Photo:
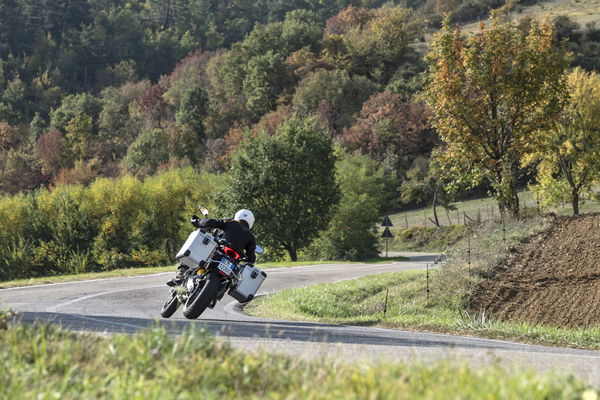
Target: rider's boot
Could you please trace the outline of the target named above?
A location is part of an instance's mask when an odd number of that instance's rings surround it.
[[[171,287],[178,286],[182,284],[183,283],[184,273],[187,271],[188,267],[186,266],[180,266],[178,269],[174,278],[167,282],[167,285]]]

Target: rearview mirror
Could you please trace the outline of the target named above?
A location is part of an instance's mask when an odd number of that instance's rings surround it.
[[[205,215],[203,216],[208,217],[209,213],[209,211],[206,207],[200,206],[199,205],[198,209],[202,215]]]
[[[263,248],[261,246],[257,245],[256,244],[255,253],[260,254],[264,252]]]

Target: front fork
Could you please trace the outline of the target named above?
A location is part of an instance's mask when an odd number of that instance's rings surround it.
[[[181,303],[185,304],[191,293],[195,290],[197,290],[197,285],[199,284],[197,280],[202,278],[206,271],[204,267],[193,270],[192,268],[185,273],[184,278],[183,285],[177,286],[170,290],[175,291],[176,295]]]

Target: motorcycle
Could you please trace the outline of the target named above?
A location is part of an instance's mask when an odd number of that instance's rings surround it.
[[[227,293],[242,304],[252,300],[267,275],[266,273],[247,261],[245,257],[230,247],[222,238],[222,232],[217,229],[205,230],[199,226],[199,217],[193,215],[191,222],[197,229],[191,233],[176,257],[180,267],[187,267],[183,275],[182,283],[178,286],[172,287],[160,313],[162,317],[167,318],[171,317],[179,307],[183,304],[183,315],[189,319],[196,319],[208,308],[214,308],[216,304]],[[203,215],[208,217],[208,209],[200,208]],[[262,249],[257,245],[255,253],[262,253]]]

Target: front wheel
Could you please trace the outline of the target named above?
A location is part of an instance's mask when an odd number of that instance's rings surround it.
[[[162,317],[167,318],[168,318],[173,315],[176,310],[177,310],[179,303],[178,299],[174,290],[172,290],[168,297],[163,305],[160,313]]]
[[[189,319],[195,319],[201,315],[215,297],[216,296],[221,283],[221,278],[219,274],[215,272],[211,272],[206,278],[205,284],[194,289],[194,291],[200,291],[197,293],[193,293],[184,306],[183,313],[184,316]]]

